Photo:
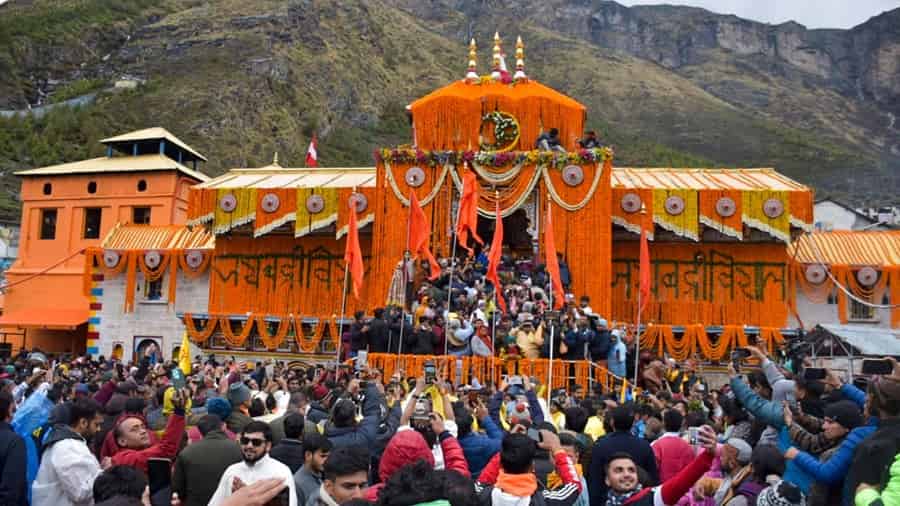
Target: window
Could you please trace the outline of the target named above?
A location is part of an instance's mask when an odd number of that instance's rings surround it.
[[[83,239],[99,239],[102,214],[102,208],[85,208],[84,213],[84,220]]]
[[[163,300],[162,289],[162,278],[152,281],[145,281],[144,288],[144,296],[145,300],[152,301],[159,301]]]
[[[93,194],[96,193],[97,189],[97,183],[93,181],[90,181],[87,186],[87,190],[89,194]]]
[[[139,180],[137,184],[137,190],[138,192],[142,192],[146,191],[147,187],[147,182],[144,180]]]
[[[827,299],[827,304],[829,305],[833,305],[837,304],[837,297],[833,292],[828,294]]]
[[[43,194],[46,195],[51,195],[52,191],[52,184],[48,182],[49,183],[44,183],[43,188]]]
[[[859,302],[854,299],[850,299],[850,320],[856,320],[860,321],[871,320],[875,320],[876,318],[875,308]]]
[[[135,224],[150,224],[151,218],[151,207],[133,207],[133,213],[132,222]]]
[[[57,209],[43,209],[41,212],[40,239],[43,240],[51,240],[55,239],[56,226],[57,220]]]

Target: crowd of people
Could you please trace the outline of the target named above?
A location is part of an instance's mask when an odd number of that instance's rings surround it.
[[[793,372],[758,348],[749,347],[753,361],[733,364],[729,382],[716,388],[695,368],[649,359],[639,393],[631,398],[598,385],[566,385],[547,393],[537,378],[509,376],[494,384],[487,377],[470,385],[453,385],[446,372],[426,365],[423,375],[396,373],[386,379],[379,370],[361,366],[331,364],[292,369],[273,361],[251,363],[198,356],[187,369],[170,361],[152,364],[148,356],[136,363],[25,351],[0,363],[0,505],[21,506],[179,504],[186,505],[427,506],[622,505],[900,505],[900,367],[857,386],[830,372],[822,380],[808,380],[800,361]]]
[[[435,279],[429,280],[426,273],[416,273],[412,259],[398,265],[398,272],[406,271],[406,275],[396,275],[395,280],[407,279],[407,286],[391,288],[397,295],[388,307],[375,309],[371,318],[366,319],[362,312],[357,313],[352,324],[345,327],[342,339],[342,357],[354,357],[360,351],[429,355],[488,356],[495,354],[503,358],[546,358],[550,356],[566,360],[591,360],[608,368],[613,374],[622,377],[633,372],[634,358],[633,333],[624,325],[614,328],[606,319],[591,308],[590,296],[567,293],[563,295],[562,308],[554,311],[547,268],[528,254],[505,248],[497,271],[501,287],[497,291],[486,278],[490,251],[485,247],[452,270],[448,258],[437,259],[442,271]],[[562,287],[567,291],[571,284],[571,275],[565,259],[560,255],[558,259]],[[506,311],[501,311],[501,302],[505,305]]]

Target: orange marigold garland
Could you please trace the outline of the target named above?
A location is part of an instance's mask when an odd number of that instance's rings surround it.
[[[231,346],[239,347],[244,345],[250,334],[254,325],[255,321],[252,316],[245,321],[239,333],[235,334],[231,326],[233,321],[226,316],[220,317],[220,327],[225,341]]]
[[[213,315],[209,315],[206,326],[202,329],[198,329],[195,324],[193,314],[189,313],[185,313],[183,319],[188,335],[193,342],[203,347],[215,331],[219,320]]]
[[[279,318],[278,327],[274,334],[269,334],[268,329],[268,323],[265,315],[260,314],[253,316],[260,339],[268,350],[275,350],[285,339],[292,324],[292,318],[286,315]]]

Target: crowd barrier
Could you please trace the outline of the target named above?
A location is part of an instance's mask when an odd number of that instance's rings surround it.
[[[458,357],[447,355],[419,355],[376,353],[370,353],[367,360],[369,366],[382,370],[386,381],[397,371],[401,371],[404,377],[419,377],[424,375],[424,365],[426,361],[433,361],[440,375],[459,385],[471,385],[474,378],[482,384],[489,381],[496,385],[506,376],[516,375],[534,377],[539,381],[541,385],[546,385],[551,373],[551,361],[547,359],[533,359],[503,360],[496,357],[482,357],[472,356]],[[577,384],[589,391],[599,384],[606,391],[626,389],[633,386],[628,380],[614,375],[601,365],[585,360],[571,361],[553,359],[552,364],[552,376],[550,388],[570,387]]]

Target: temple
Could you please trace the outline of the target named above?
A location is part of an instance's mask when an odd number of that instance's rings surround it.
[[[650,241],[651,298],[642,315],[643,347],[681,359],[698,354],[717,361],[753,334],[773,344],[803,326],[796,314],[796,285],[825,282],[808,276],[812,260],[793,249],[812,228],[812,190],[770,168],[708,169],[615,167],[612,148],[579,143],[585,133],[586,109],[581,103],[526,76],[523,43],[517,41],[515,73],[511,75],[499,59],[499,39],[495,39],[491,74],[478,76],[474,40],[465,77],[408,104],[414,134],[408,145],[377,149],[374,168],[288,168],[274,162],[260,168],[236,168],[211,180],[194,174],[183,214],[146,226],[103,224],[103,239],[84,244],[82,298],[91,296],[90,317],[100,339],[90,352],[129,357],[154,340],[167,356],[180,344],[183,331],[202,352],[246,356],[276,355],[290,359],[334,356],[341,325],[355,313],[387,306],[393,275],[406,250],[410,199],[415,194],[430,224],[430,246],[438,258],[464,254],[453,233],[464,178],[474,176],[477,183],[478,234],[490,245],[497,207],[504,221],[504,247],[510,254],[542,258],[547,234],[543,217],[550,211],[556,249],[571,271],[570,293],[589,296],[594,311],[611,322],[634,324],[637,310],[639,236],[643,230]],[[345,296],[343,255],[352,200],[355,207],[366,276],[359,297]],[[871,258],[868,265],[847,264],[841,279],[858,279],[860,290],[898,290],[896,260]],[[203,158],[181,142],[160,143],[155,156],[169,158],[177,169]],[[131,156],[145,157],[150,142],[130,135],[107,139],[114,150],[131,141]],[[537,150],[535,141],[552,130],[558,134],[553,143]],[[866,266],[877,272],[874,279],[853,277]],[[26,171],[26,185],[43,182]]]

